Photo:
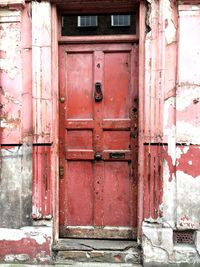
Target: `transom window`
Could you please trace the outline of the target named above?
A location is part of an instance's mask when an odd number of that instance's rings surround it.
[[[131,14],[106,14],[90,15],[86,14],[82,15],[62,15],[62,36],[80,36],[89,35],[87,36],[96,35],[106,35],[129,34],[136,34],[136,22],[137,18],[136,13]]]

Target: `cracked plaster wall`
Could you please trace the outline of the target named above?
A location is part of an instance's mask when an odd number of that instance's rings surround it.
[[[1,213],[0,227],[18,228],[27,225],[31,225],[32,201],[32,146],[22,142],[22,134],[24,125],[24,121],[23,117],[24,113],[24,95],[27,101],[29,87],[30,77],[24,77],[26,74],[23,69],[23,62],[25,57],[24,50],[25,42],[22,31],[23,11],[16,8],[12,10],[1,5],[0,10],[0,101],[1,105],[0,112],[0,215]],[[31,121],[29,109],[32,109],[27,104],[26,109],[26,121]],[[26,46],[28,58],[31,52]],[[26,78],[26,84],[23,83]],[[6,5],[4,1],[4,6]]]
[[[144,263],[157,263],[158,265],[162,263],[171,264],[188,264],[187,266],[200,266],[199,248],[200,238],[198,230],[200,226],[200,210],[199,206],[200,200],[200,170],[199,166],[200,150],[200,134],[199,130],[200,124],[200,103],[199,76],[200,60],[199,35],[195,29],[200,29],[200,9],[199,5],[182,5],[176,6],[176,1],[163,0],[159,1],[148,1],[150,5],[148,17],[150,23],[148,26],[149,31],[146,38],[146,63],[147,67],[146,80],[146,90],[152,86],[151,78],[155,79],[156,75],[151,76],[151,72],[155,71],[155,69],[151,70],[152,65],[149,65],[149,50],[153,42],[153,35],[156,28],[155,23],[156,19],[152,19],[155,15],[156,9],[163,12],[163,30],[165,38],[162,42],[162,60],[164,68],[160,73],[164,80],[162,88],[164,92],[163,101],[163,137],[162,142],[166,142],[167,146],[166,152],[168,154],[164,160],[163,177],[163,203],[159,206],[162,211],[162,216],[156,220],[156,224],[148,223],[143,223],[143,241]],[[173,240],[173,229],[192,229],[196,230],[195,241],[195,246],[185,245],[174,245]],[[176,22],[179,14],[179,24]]]
[[[26,225],[31,225],[32,201],[32,146],[22,145],[24,146],[1,148],[0,157],[0,215],[1,213],[0,227],[13,228],[17,228]]]
[[[200,25],[200,9],[199,5],[181,6],[180,4],[179,9],[179,43],[178,82],[176,98],[176,137],[177,143],[185,144],[185,147],[181,147],[177,148],[176,174],[177,184],[177,227],[181,229],[187,228],[194,229],[200,229],[200,210],[199,206],[200,200],[200,170],[199,166],[200,148],[200,80],[199,76],[200,60],[200,48],[199,46],[200,38],[195,29],[199,29]]]
[[[145,138],[146,142],[168,144],[164,152],[168,155],[164,157],[163,172],[163,201],[159,208],[162,212],[162,216],[156,220],[172,227],[188,228],[199,229],[200,225],[198,221],[200,213],[199,209],[190,212],[191,204],[200,203],[199,190],[199,177],[200,171],[198,167],[199,164],[193,158],[199,158],[200,128],[200,118],[199,107],[200,103],[199,74],[200,61],[199,36],[194,29],[200,28],[200,11],[198,5],[186,6],[178,6],[177,1],[169,0],[164,0],[158,1],[148,0],[148,5],[147,18],[146,22],[148,31],[146,36],[145,45],[145,128]],[[184,218],[184,213],[188,219],[188,224],[181,223],[181,218]],[[189,149],[185,152],[183,151],[182,144]],[[184,179],[186,173],[190,179]],[[191,165],[195,171],[195,174],[190,167]],[[186,186],[188,194],[185,194]],[[148,217],[144,219],[148,222]],[[190,146],[196,146],[190,149]],[[179,16],[179,25],[178,22],[178,14]],[[178,24],[180,28],[178,31]],[[190,172],[187,171],[189,167]]]

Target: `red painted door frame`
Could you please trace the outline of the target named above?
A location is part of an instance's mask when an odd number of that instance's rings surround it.
[[[58,129],[59,125],[58,110],[58,40],[59,33],[58,28],[58,14],[56,5],[52,5],[52,83],[54,87],[54,95],[53,106],[55,126],[53,136],[54,136],[55,144],[52,150],[51,159],[52,157],[52,164],[54,164],[51,169],[51,175],[53,191],[52,193],[53,195],[53,213],[54,221],[53,225],[54,229],[54,239],[55,241],[59,239],[59,200],[59,192],[58,188],[59,180],[59,174],[58,149]],[[144,169],[143,162],[144,158],[143,135],[143,115],[144,117],[143,108],[143,103],[144,95],[143,97],[144,83],[144,63],[145,55],[144,50],[145,28],[145,18],[146,8],[144,2],[140,0],[139,15],[139,66],[139,130],[138,135],[139,139],[138,158],[140,163],[138,167],[138,237],[140,240],[141,234],[141,230],[143,218],[143,181]]]

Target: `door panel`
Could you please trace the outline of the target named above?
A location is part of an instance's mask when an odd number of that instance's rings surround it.
[[[104,81],[106,82],[104,83],[106,95],[104,103],[104,119],[120,119],[129,118],[130,99],[129,96],[131,90],[129,82],[130,82],[130,52],[113,52],[111,53],[105,53],[105,67],[104,72],[105,78]]]
[[[68,161],[66,166],[68,175],[67,176],[66,186],[65,191],[66,189],[67,194],[65,194],[65,206],[67,217],[67,224],[74,226],[78,225],[82,226],[87,225],[93,225],[93,175],[92,166],[91,162],[85,161]]]
[[[103,198],[103,202],[104,220],[103,225],[120,226],[131,226],[130,205],[131,205],[130,201],[131,197],[130,190],[130,179],[129,181],[130,166],[128,162],[105,162],[104,169],[104,185],[102,197]]]
[[[137,128],[137,116],[133,114],[133,108],[137,101],[137,64],[138,52],[137,45],[125,44],[112,45],[112,44],[91,45],[62,45],[59,50],[60,68],[60,111],[60,165],[61,169],[60,176],[60,209],[60,237],[97,238],[134,238],[136,233],[137,181],[137,138],[132,138],[132,131]],[[96,82],[101,85],[103,100],[95,100],[95,95],[98,91],[95,86]]]
[[[70,53],[72,54],[67,54],[66,59],[66,71],[67,103],[67,119],[76,119],[93,118],[93,106],[91,94],[92,90],[93,76],[92,68],[93,62],[93,53]]]

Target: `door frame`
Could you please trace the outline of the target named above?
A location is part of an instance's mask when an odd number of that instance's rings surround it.
[[[53,92],[52,91],[53,99],[53,121],[54,125],[53,130],[53,136],[54,144],[52,148],[51,159],[52,164],[51,169],[52,193],[53,224],[53,243],[57,242],[59,239],[59,152],[58,150],[59,146],[59,142],[58,138],[59,134],[59,89],[59,82],[58,55],[58,42],[66,42],[66,37],[62,38],[62,40],[59,40],[59,33],[58,29],[59,25],[58,13],[56,4],[52,4],[51,12],[52,44],[51,43],[52,51],[52,57],[51,76]],[[141,164],[138,164],[138,199],[137,212],[138,216],[137,221],[137,234],[138,242],[141,242],[142,225],[143,217],[143,199],[144,177],[144,138],[143,134],[144,124],[143,126],[144,118],[144,80],[145,52],[145,28],[146,8],[144,0],[141,0],[139,4],[138,32],[139,50],[139,67],[138,71],[139,75],[139,86],[138,90],[139,94],[139,105],[138,114],[139,118],[138,123],[138,162]],[[113,42],[113,39],[106,38],[106,42]],[[114,41],[121,41],[118,36]],[[100,37],[100,42],[105,42],[105,38],[103,41]],[[97,39],[93,40],[89,40],[89,42],[95,41],[96,43]],[[94,5],[94,11],[95,9],[95,3]],[[130,39],[126,41],[130,42]],[[71,40],[73,42],[77,40]]]

